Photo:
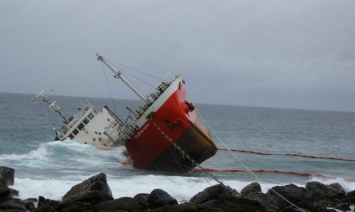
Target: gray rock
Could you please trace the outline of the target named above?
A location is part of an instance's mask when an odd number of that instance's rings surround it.
[[[247,198],[251,196],[254,196],[256,194],[261,193],[261,187],[259,183],[258,182],[254,182],[250,184],[243,188],[241,192],[241,196]]]
[[[338,183],[331,183],[333,184],[329,184],[328,187],[334,190],[338,193],[341,194],[345,194],[345,191],[343,187]]]
[[[306,185],[307,190],[308,188],[307,198],[312,200],[315,206],[324,207],[330,207],[338,205],[345,202],[349,202],[349,198],[344,193],[323,184],[319,182],[314,181],[312,182],[308,182]]]
[[[190,199],[190,203],[203,203],[207,202],[211,200],[216,200],[221,195],[226,195],[234,197],[238,197],[239,196],[238,192],[220,184],[218,184],[207,188],[195,195]]]
[[[68,197],[63,201],[63,203],[70,202],[86,202],[90,203],[94,205],[98,203],[106,201],[113,200],[112,196],[109,195],[103,192],[95,190],[91,190],[93,191],[84,191]]]
[[[3,166],[0,166],[0,181],[4,181],[6,184],[7,185],[14,185],[14,176],[15,170],[11,168]]]
[[[176,205],[178,204],[176,199],[171,196],[166,192],[164,190],[158,189],[154,189],[150,194],[148,197],[147,202],[150,208],[157,208],[162,207],[166,205]]]
[[[266,200],[271,204],[281,209],[285,208],[293,204],[296,204],[301,201],[305,198],[305,190],[293,184],[288,184],[290,185],[280,186],[276,186],[270,189],[266,194]]]
[[[270,205],[268,201],[266,199],[266,195],[261,192],[261,187],[259,183],[255,182],[253,183],[252,183],[243,188],[241,192],[241,197],[260,202],[263,205],[268,208],[274,208],[274,206]]]
[[[88,191],[98,191],[102,193],[103,193],[103,195],[111,197],[113,200],[111,190],[108,184],[107,183],[107,179],[105,174],[104,173],[100,173],[100,174],[94,176],[74,186],[63,196],[62,200],[65,201],[70,201],[75,196],[77,196],[73,199],[77,199],[76,197],[82,193],[91,193]],[[95,192],[90,192],[93,193]]]
[[[323,198],[336,196],[338,193],[337,191],[332,188],[325,185],[321,183],[316,181],[314,181],[306,183],[306,189],[307,187],[308,191],[313,192],[313,198],[314,200],[323,199]]]

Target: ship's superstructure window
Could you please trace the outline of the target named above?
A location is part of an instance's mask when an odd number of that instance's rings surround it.
[[[84,127],[84,124],[82,123],[80,123],[77,128],[80,132]]]
[[[86,117],[83,121],[83,122],[86,126],[88,124],[90,120],[87,118]]]
[[[88,116],[89,119],[92,119],[94,116],[91,112]]]
[[[77,135],[79,132],[76,128],[73,132],[74,135]]]

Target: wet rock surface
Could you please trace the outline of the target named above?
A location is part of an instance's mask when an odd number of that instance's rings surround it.
[[[355,206],[355,190],[346,193],[340,184],[336,184],[325,185],[319,182],[308,182],[305,187],[299,187],[293,184],[289,184],[284,186],[276,186],[270,189],[266,193],[262,193],[261,186],[256,182],[249,184],[241,190],[240,194],[235,190],[223,185],[215,185],[207,188],[192,197],[189,202],[178,203],[177,200],[165,191],[158,188],[153,190],[150,194],[144,193],[137,194],[133,197],[123,197],[113,198],[105,173],[100,173],[72,187],[63,197],[61,201],[48,199],[42,196],[23,200],[16,197],[19,193],[8,187],[13,176],[6,175],[6,180],[0,174],[0,211],[25,212],[69,212],[73,211],[98,212],[110,211],[125,212],[139,212],[143,211],[158,212],[168,211],[175,212],[262,212],[290,212],[307,211],[321,212],[344,211],[351,211],[351,206]]]

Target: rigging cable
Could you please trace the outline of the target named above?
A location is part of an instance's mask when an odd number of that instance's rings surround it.
[[[234,158],[239,161],[240,165],[241,163],[247,171],[247,172],[251,173],[261,184],[263,182],[258,176],[243,163],[228,147],[214,131],[208,124],[207,122],[199,112],[197,109],[195,109],[197,113],[201,118],[203,121],[216,137],[223,145],[227,151],[229,151],[231,155],[233,155]],[[272,191],[278,196],[287,202],[291,205],[295,207],[300,210],[300,211],[305,212],[305,211],[301,209],[301,208],[294,204],[290,201],[277,192],[271,188],[266,184],[265,184],[268,188],[268,189]]]
[[[116,64],[116,66],[118,69],[117,65],[121,66],[126,68],[137,72],[150,77],[160,81],[163,81],[163,79],[159,78],[154,76],[138,70],[134,69],[119,63],[112,61],[108,59],[105,60],[110,61],[108,62],[112,63]],[[124,71],[121,69],[120,69],[120,70]]]
[[[150,84],[147,82],[132,74],[117,66],[113,64],[110,64],[126,74],[127,75],[129,75],[139,81],[151,87],[155,88],[155,86],[154,86],[151,84]]]

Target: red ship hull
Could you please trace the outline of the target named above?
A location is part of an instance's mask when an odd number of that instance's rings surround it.
[[[179,76],[169,87],[148,109],[141,119],[141,125],[132,137],[127,141],[125,145],[130,155],[133,162],[133,167],[142,169],[162,171],[183,172],[189,171],[199,164],[216,154],[217,149],[206,127],[194,109],[187,96],[183,80]],[[190,156],[187,159],[186,155]]]

